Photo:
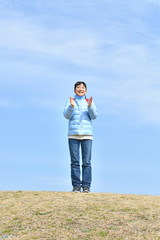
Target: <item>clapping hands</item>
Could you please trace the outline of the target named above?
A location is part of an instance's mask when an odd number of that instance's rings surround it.
[[[75,107],[75,101],[71,96],[70,98],[70,103],[73,108]],[[92,101],[93,97],[92,96],[89,100],[88,105],[88,107],[91,107],[92,103]]]

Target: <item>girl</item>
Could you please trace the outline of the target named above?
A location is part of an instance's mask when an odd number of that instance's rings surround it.
[[[68,101],[65,106],[64,113],[64,117],[69,120],[68,139],[70,153],[71,161],[71,177],[73,189],[73,192],[81,192],[81,187],[85,193],[91,192],[90,191],[91,182],[92,178],[91,159],[92,142],[93,138],[92,125],[91,119],[96,119],[97,115],[97,110],[95,104],[93,103],[92,96],[90,99],[86,99],[87,85],[83,82],[77,82],[74,86],[75,97],[74,99],[70,97]],[[80,179],[80,157],[79,148],[81,144],[82,156],[82,182]]]

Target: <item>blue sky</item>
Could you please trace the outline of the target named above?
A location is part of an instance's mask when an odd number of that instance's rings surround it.
[[[63,108],[69,96],[74,96],[73,87],[76,81],[85,81],[88,87],[87,97],[93,96],[94,101],[98,109],[98,118],[93,121],[94,137],[92,156],[93,177],[92,192],[102,192],[159,195],[160,191],[159,183],[160,179],[160,153],[159,149],[160,137],[160,37],[160,2],[156,0],[129,1],[125,0],[83,0],[79,1],[71,0],[33,0],[22,1],[16,0],[0,0],[0,125],[0,190],[22,190],[71,191],[70,170],[70,162],[67,138],[68,121],[63,117]]]

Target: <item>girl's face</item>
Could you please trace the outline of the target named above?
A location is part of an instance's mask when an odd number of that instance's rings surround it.
[[[77,86],[74,92],[75,92],[76,95],[80,96],[84,96],[86,93],[86,89],[84,85],[82,84],[81,84]]]

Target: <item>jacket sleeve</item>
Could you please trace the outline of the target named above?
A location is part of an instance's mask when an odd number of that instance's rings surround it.
[[[97,115],[97,109],[94,103],[93,101],[91,107],[88,107],[88,112],[91,119],[96,119]]]
[[[64,109],[63,114],[65,118],[70,120],[74,111],[74,109],[75,108],[71,107],[70,100],[68,100],[66,104]]]

